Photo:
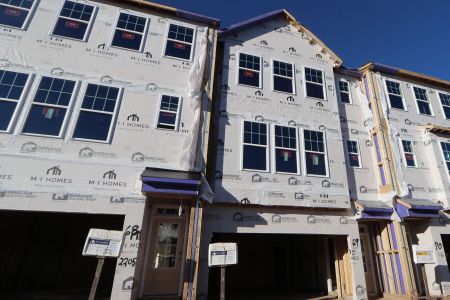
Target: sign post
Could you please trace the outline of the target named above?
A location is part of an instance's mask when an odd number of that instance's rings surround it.
[[[208,265],[211,267],[219,266],[221,270],[220,275],[221,273],[220,280],[220,300],[225,300],[225,269],[227,265],[233,265],[237,264],[238,255],[236,243],[214,243],[209,245]]]
[[[103,266],[105,258],[108,257],[117,258],[120,254],[122,247],[124,235],[122,231],[111,231],[100,229],[91,228],[86,239],[82,253],[83,256],[94,256],[98,257],[98,261],[97,266],[88,300],[94,300],[98,284]]]
[[[420,265],[422,273],[422,276],[424,280],[425,289],[426,297],[430,296],[425,268],[425,264],[434,264],[435,262],[435,257],[434,250],[425,246],[417,245],[412,245],[413,253],[413,259],[416,264]]]

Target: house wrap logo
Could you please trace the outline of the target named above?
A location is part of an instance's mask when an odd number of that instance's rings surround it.
[[[258,183],[263,181],[262,175],[261,177],[259,174],[254,174],[252,177],[252,182]]]
[[[115,187],[123,188],[127,186],[127,184],[128,183],[117,180],[118,176],[118,174],[114,171],[116,170],[110,170],[103,173],[102,178],[103,179],[89,179],[87,184],[91,185],[108,188]]]
[[[322,183],[322,187],[327,188],[335,187],[340,188],[344,188],[345,186],[345,184],[343,183],[335,183],[331,182],[328,180],[323,180]]]
[[[295,192],[294,195],[294,199],[297,200],[303,200],[309,198],[310,198],[310,196],[305,194],[302,192]]]
[[[108,171],[103,174],[103,178],[106,179],[115,179],[113,180],[117,179],[117,174],[113,171],[115,170],[111,170],[109,171]]]
[[[64,75],[64,73],[65,73],[63,69],[59,67],[54,67],[56,68],[51,69],[50,73],[53,75],[60,76]]]
[[[37,152],[52,153],[60,153],[62,152],[62,148],[49,147],[45,146],[39,146],[34,142],[30,141],[23,144],[22,143],[21,149],[20,151],[24,153],[33,153]]]
[[[88,147],[84,147],[80,149],[78,153],[79,158],[90,158],[94,157],[109,158],[114,158],[116,157],[115,153],[101,152],[97,152],[92,149],[93,148]]]
[[[258,215],[244,215],[244,214],[240,212],[237,212],[233,214],[232,218],[233,222],[243,222],[262,223],[266,223],[266,222],[263,218]]]
[[[250,200],[246,197],[241,200],[240,201],[241,204],[247,205],[251,204]]]
[[[356,287],[356,294],[361,296],[364,295],[365,295],[365,288],[363,286],[359,285]]]
[[[60,166],[55,166],[50,168],[49,168],[46,173],[48,175],[57,175],[57,176],[61,175],[62,172],[60,168],[58,167]]]
[[[74,182],[71,178],[67,178],[61,177],[62,173],[60,166],[54,166],[49,168],[45,171],[45,175],[48,175],[46,176],[32,176],[30,177],[30,181],[35,182],[58,183],[62,183],[67,184]]]
[[[161,157],[152,156],[148,156],[141,152],[136,152],[131,155],[131,161],[134,162],[150,162],[167,163],[167,161],[165,158]]]
[[[367,147],[371,147],[373,144],[371,140],[367,140],[366,139],[365,144]]]
[[[157,86],[155,83],[150,83],[146,85],[146,90],[151,92],[155,92],[159,90],[158,84]]]
[[[332,223],[330,219],[328,217],[322,216],[315,216],[311,215],[307,217],[307,223],[310,224],[327,224]]]
[[[363,185],[359,187],[359,191],[362,193],[378,193],[378,190],[376,189],[367,188],[367,187]]]
[[[37,151],[38,145],[36,143],[32,142],[26,142],[28,143],[24,143],[21,147],[21,152],[27,152],[25,153],[35,152]]]
[[[134,113],[135,114],[132,114],[127,117],[127,121],[139,122],[140,119],[138,115]]]
[[[255,93],[255,96],[263,96],[263,92],[260,90],[256,90],[258,91],[255,91],[254,95]]]
[[[85,148],[80,149],[79,153],[79,157],[83,157],[88,158],[92,157],[94,153],[94,150],[88,147],[83,147]]]
[[[288,177],[288,185],[312,185],[312,184],[311,180],[306,180],[302,181],[294,177],[290,177],[289,179]]]
[[[296,223],[299,221],[294,217],[292,217],[282,216],[278,214],[274,214],[271,219],[273,221],[271,222],[276,224],[285,223]]]
[[[130,85],[133,83],[129,81],[127,81],[117,80],[112,77],[108,75],[105,75],[101,77],[100,80],[102,83],[111,84],[119,85],[124,86]]]

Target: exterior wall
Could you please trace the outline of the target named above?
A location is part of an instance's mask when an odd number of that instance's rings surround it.
[[[448,172],[443,155],[440,142],[449,142],[448,136],[428,132],[419,126],[430,124],[449,128],[449,121],[445,118],[439,97],[438,92],[449,92],[435,86],[390,75],[377,73],[374,76],[381,95],[379,103],[386,119],[389,137],[389,143],[393,159],[392,163],[397,177],[398,184],[397,195],[407,199],[425,199],[441,205],[447,209],[449,205],[449,181]],[[406,225],[411,244],[418,244],[431,248],[435,253],[435,263],[425,265],[426,278],[429,293],[434,296],[449,295],[449,283],[450,275],[446,259],[441,236],[450,232],[448,217],[445,213],[441,212],[439,217],[430,219],[425,218],[401,221]],[[391,108],[385,81],[390,80],[399,83],[403,99],[405,110]],[[414,86],[426,89],[433,115],[429,116],[419,113],[413,89]],[[401,140],[407,140],[412,141],[416,162],[416,167],[407,167]],[[412,251],[410,262],[414,271],[414,276],[418,285],[418,292],[425,293],[421,266],[412,262]]]
[[[382,76],[377,76],[380,89],[384,95],[385,103],[383,104],[386,111],[390,129],[395,136],[390,139],[392,148],[393,154],[401,159],[397,164],[397,170],[400,183],[407,188],[406,192],[409,197],[419,199],[428,199],[442,203],[444,207],[448,207],[448,203],[450,187],[446,169],[443,159],[441,147],[438,141],[446,139],[443,137],[438,137],[434,134],[425,132],[425,130],[418,125],[423,125],[430,124],[448,127],[450,123],[445,118],[437,91],[443,91],[432,86],[412,81],[383,74]],[[390,108],[385,82],[386,79],[401,83],[400,85],[406,109],[405,111],[393,108]],[[425,88],[429,99],[434,116],[419,114],[413,90],[413,86]],[[402,150],[401,140],[412,140],[416,158],[416,167],[407,167],[405,161]]]
[[[305,35],[297,31],[293,25],[287,25],[285,21],[273,20],[251,28],[240,31],[237,35],[224,37],[224,64],[222,73],[218,129],[218,145],[215,188],[216,202],[238,203],[243,201],[248,204],[279,205],[313,207],[350,208],[346,173],[346,168],[341,135],[333,69],[333,62],[323,54],[323,59],[318,45],[310,45]],[[246,171],[242,169],[242,141],[243,121],[257,121],[267,123],[269,128],[269,172]],[[274,171],[274,125],[291,126],[298,128],[300,174],[279,174]],[[304,129],[325,132],[329,176],[306,176],[302,137]],[[262,88],[258,89],[237,84],[237,73],[240,52],[262,57]],[[295,72],[295,94],[275,92],[272,87],[272,60],[284,61],[294,65]],[[326,100],[322,101],[305,96],[304,66],[324,71]]]
[[[0,209],[105,214],[122,214],[126,216],[123,230],[127,233],[122,257],[132,259],[138,256],[138,250],[144,247],[139,242],[147,199],[141,194],[140,175],[146,166],[186,171],[195,168],[202,94],[198,94],[203,74],[195,74],[192,69],[203,70],[203,66],[210,61],[207,49],[208,27],[181,19],[177,19],[125,4],[121,8],[110,2],[87,2],[97,7],[92,28],[86,42],[50,36],[63,1],[58,0],[37,0],[37,6],[26,31],[1,27],[0,42],[0,69],[5,70],[30,73],[29,85],[21,102],[17,120],[10,133],[0,133]],[[22,134],[21,131],[41,76],[50,76],[77,81],[77,88],[67,113],[69,117],[61,138],[52,138]],[[72,138],[87,82],[120,88],[121,94],[116,116],[112,121],[112,136],[109,142],[80,141]],[[111,47],[110,43],[118,14],[122,10],[148,18],[148,27],[144,35],[145,42],[142,51],[138,52]],[[196,29],[192,59],[187,61],[163,56],[163,50],[170,22]],[[135,273],[139,274],[139,265],[117,266],[112,299],[128,299],[137,297]],[[177,130],[156,129],[161,94],[173,95],[181,98],[181,107]]]
[[[369,106],[367,97],[363,94],[360,88],[360,80],[355,78],[335,73],[336,81],[336,90],[339,96],[339,81],[343,80],[349,83],[351,103],[345,103],[340,100],[338,95],[339,110],[343,140],[344,151],[346,156],[347,174],[351,200],[369,200],[377,201],[380,199],[379,190],[379,185],[376,166],[376,160],[374,146],[370,135],[370,131],[373,127],[373,120]],[[346,144],[347,140],[357,141],[359,149],[360,159],[360,167],[353,167],[349,165],[347,148]]]
[[[203,217],[202,242],[200,252],[200,259],[198,289],[198,299],[206,299],[208,284],[208,246],[214,233],[249,233],[282,234],[299,234],[316,235],[339,236],[346,236],[350,255],[350,262],[352,271],[351,278],[353,293],[353,299],[367,299],[361,250],[359,239],[359,234],[357,222],[349,218],[346,212],[314,211],[300,211],[296,209],[264,207],[259,208],[211,206],[205,209]]]
[[[280,18],[264,22],[231,35],[222,35],[223,49],[223,66],[217,81],[219,85],[216,115],[217,145],[214,188],[215,196],[213,206],[205,208],[202,228],[202,242],[200,251],[199,282],[198,291],[199,299],[207,296],[208,282],[207,249],[213,233],[274,233],[340,235],[346,236],[351,253],[352,285],[353,300],[366,298],[366,290],[360,245],[354,246],[351,241],[359,238],[357,223],[353,220],[349,195],[338,105],[335,87],[334,64],[318,46],[310,43],[305,33],[299,33],[296,28]],[[269,130],[269,170],[265,172],[247,171],[242,168],[243,121],[267,122]],[[274,125],[295,127],[297,130],[299,174],[281,174],[275,172],[274,153]],[[328,176],[306,176],[303,140],[303,129],[325,132]],[[240,52],[261,57],[262,72],[260,89],[237,84],[239,56]],[[273,59],[294,64],[295,94],[290,94],[273,91]],[[326,99],[320,100],[306,97],[304,66],[323,71]],[[302,210],[302,207],[314,207],[318,210]],[[327,211],[322,208],[340,209]],[[247,206],[254,203],[261,206]]]

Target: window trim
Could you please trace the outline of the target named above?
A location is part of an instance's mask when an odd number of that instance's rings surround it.
[[[430,95],[427,88],[423,86],[412,84],[410,84],[411,92],[412,92],[418,114],[422,116],[435,117],[434,111],[432,105],[430,97]],[[417,88],[425,90],[426,95],[428,100],[428,104],[430,109],[431,114],[425,114],[420,112],[419,108],[418,101],[423,102],[427,102],[422,100],[417,99],[414,91],[414,87]]]
[[[384,78],[384,90],[387,96],[387,101],[389,109],[391,109],[399,111],[408,111],[408,110],[404,93],[402,86],[402,82],[394,79],[388,78]],[[397,96],[401,96],[402,99],[403,109],[392,107],[391,104],[389,96],[390,93],[388,92],[387,85],[387,81],[389,81],[394,82],[399,84],[399,87],[401,95],[395,95]]]
[[[140,53],[144,50],[147,38],[148,31],[150,23],[150,18],[146,16],[141,13],[133,11],[123,9],[119,9],[119,10],[116,15],[112,28],[109,41],[109,46],[113,48]],[[138,50],[113,45],[114,36],[117,29],[117,26],[121,12],[126,14],[144,18],[146,21],[143,32],[130,31],[130,30],[120,28],[118,29],[122,30],[129,32],[138,34],[142,34],[142,38],[140,46]]]
[[[296,82],[296,78],[295,74],[296,70],[295,68],[295,64],[287,61],[283,61],[278,59],[272,58],[271,61],[271,80],[272,92],[277,93],[292,95],[297,95]],[[274,72],[274,61],[276,61],[292,65],[292,79],[291,77],[292,83],[292,88],[293,92],[292,93],[283,91],[275,90],[275,82],[274,77],[277,76],[284,78],[288,78],[289,79],[290,78],[282,75],[275,75]]]
[[[0,134],[13,134],[17,133],[20,126],[21,117],[23,109],[27,102],[28,97],[32,88],[35,83],[35,74],[31,72],[12,70],[3,68],[0,70],[5,71],[27,74],[28,77],[21,94],[19,98],[16,103],[17,103],[15,110],[11,118],[6,130],[0,130]],[[16,101],[5,100],[4,98],[0,98],[3,101],[12,102]]]
[[[404,166],[408,168],[418,169],[418,164],[416,155],[414,147],[413,141],[411,140],[400,138],[399,141],[401,147],[400,147],[404,162]],[[406,153],[411,154],[413,155],[414,161],[414,166],[408,166],[406,158]],[[411,143],[412,153],[410,152],[405,152],[404,146],[403,145],[403,141],[407,141]]]
[[[102,82],[88,81],[84,81],[80,86],[78,95],[77,100],[74,111],[76,112],[72,117],[71,131],[69,136],[72,141],[92,142],[106,144],[111,144],[112,140],[115,129],[124,91],[123,87],[116,85],[106,84]],[[74,137],[76,127],[81,111],[96,112],[101,114],[102,112],[96,111],[98,110],[84,109],[82,108],[83,100],[89,84],[112,87],[119,89],[117,97],[115,109],[113,113],[109,112],[105,112],[105,114],[111,114],[112,116],[110,127],[108,132],[108,136],[106,140],[96,140],[92,139],[78,138]]]
[[[328,153],[327,145],[326,132],[318,130],[303,128],[301,131],[301,138],[302,142],[301,144],[302,148],[303,168],[303,174],[308,177],[329,178],[330,176],[329,168]],[[324,159],[325,165],[326,175],[322,175],[310,174],[307,171],[307,163],[306,152],[318,153],[323,154],[320,152],[306,150],[304,139],[304,132],[305,130],[314,131],[323,133],[324,149]]]
[[[448,107],[450,110],[450,105],[443,105],[442,100],[441,102],[440,94],[447,95],[450,97],[450,91],[436,90],[434,91],[437,93],[438,101],[439,101],[442,113],[445,120],[450,120],[450,118],[447,118],[445,113],[444,106]]]
[[[163,46],[162,50],[161,57],[183,61],[186,61],[191,62],[193,59],[196,46],[197,31],[195,27],[189,26],[188,24],[177,22],[167,22],[165,33]],[[165,56],[165,52],[167,45],[167,41],[169,40],[168,36],[170,28],[170,25],[174,25],[189,28],[193,30],[193,39],[191,45],[191,50],[190,57],[189,59],[185,59],[177,57],[166,55]],[[186,42],[179,42],[189,44]]]
[[[270,155],[270,127],[268,122],[263,122],[251,120],[243,120],[245,119],[241,120],[241,138],[240,145],[241,149],[240,162],[241,171],[258,172],[265,173],[269,173],[270,171],[270,160],[271,162]],[[267,143],[265,147],[266,148],[266,170],[249,169],[245,169],[244,166],[244,145],[249,145],[261,147],[265,146],[244,143],[244,125],[246,121],[248,122],[265,124],[266,126],[267,132],[267,136],[266,141]]]
[[[346,80],[348,79],[340,78],[338,81],[337,89],[339,94],[339,102],[345,104],[349,105],[353,104],[353,100],[352,96],[351,89],[350,81]],[[349,102],[343,102],[341,97],[341,93],[342,91],[340,89],[339,82],[341,82],[342,81],[347,83],[349,91],[343,93],[347,93],[349,96]]]
[[[287,126],[278,124],[274,124],[270,127],[272,127],[272,131],[273,133],[271,138],[272,140],[273,147],[271,147],[272,157],[272,163],[275,175],[276,174],[301,175],[300,163],[301,158],[299,154],[300,150],[299,143],[299,130],[297,127],[293,126]],[[296,173],[284,172],[277,171],[276,164],[276,150],[279,149],[294,150],[291,148],[277,147],[276,145],[275,126],[285,127],[290,128],[294,128],[296,131],[296,149],[295,147],[296,155],[296,163],[297,171]]]
[[[78,96],[79,90],[81,84],[79,80],[71,79],[66,79],[68,78],[52,75],[39,75],[36,79],[33,88],[28,95],[26,103],[22,110],[23,112],[22,121],[19,130],[20,135],[27,136],[31,136],[44,137],[58,139],[63,139],[67,133],[68,126],[72,117],[71,114],[75,106],[76,101]],[[75,82],[73,92],[69,101],[69,104],[66,108],[66,114],[58,135],[57,136],[51,135],[33,133],[23,132],[24,128],[27,121],[32,108],[35,103],[34,98],[38,90],[41,81],[43,77],[47,77],[65,80],[69,80]],[[58,108],[63,108],[63,106],[38,102],[36,102],[36,105],[41,106],[50,106]]]
[[[158,130],[169,131],[179,131],[179,127],[181,116],[181,108],[183,100],[181,96],[173,94],[165,94],[161,93],[158,97],[159,97],[159,101],[155,117],[154,128]],[[175,125],[174,123],[175,128],[174,129],[162,128],[158,128],[158,123],[159,115],[161,111],[162,97],[165,96],[175,97],[179,99],[176,115]],[[169,112],[173,113],[173,110]]]
[[[40,1],[41,0],[34,0],[31,8],[30,9],[20,8],[20,7],[8,4],[1,3],[3,6],[17,9],[22,10],[27,10],[28,12],[28,14],[22,25],[22,27],[16,27],[8,25],[0,24],[0,26],[1,26],[18,30],[26,31],[27,30],[30,23],[31,23],[31,19],[33,16]]]
[[[90,3],[90,1],[85,3],[82,2],[77,0],[67,0],[73,2],[91,6],[93,7],[91,18],[88,22],[80,20],[68,18],[69,17],[61,17],[61,12],[66,0],[63,0],[59,8],[58,13],[55,18],[51,27],[48,35],[54,37],[55,37],[72,40],[75,41],[87,42],[88,39],[92,30],[97,14],[98,10],[98,6]],[[83,39],[79,39],[53,34],[54,31],[57,23],[60,17],[67,20],[75,20],[75,21],[84,23],[88,24],[86,31],[83,37]]]
[[[236,85],[241,86],[248,87],[254,89],[262,89],[263,87],[263,74],[262,76],[263,68],[263,60],[262,56],[258,55],[255,55],[248,52],[238,51],[237,54],[237,59],[236,57],[237,62],[236,75],[235,73],[236,79]],[[239,66],[240,58],[240,54],[244,54],[253,56],[261,58],[260,59],[260,69],[258,75],[259,73],[259,86],[257,87],[249,85],[239,83],[239,76],[240,64]],[[245,70],[249,70],[257,72],[255,71],[257,70],[243,68]]]
[[[345,152],[347,155],[348,167],[356,169],[361,169],[363,168],[361,154],[360,145],[358,140],[356,139],[352,139],[348,138],[343,140],[345,140]],[[359,166],[351,166],[350,163],[348,156],[351,154],[356,154],[348,151],[348,145],[347,143],[348,141],[355,142],[357,147],[358,153],[356,153],[358,156],[358,162]]]
[[[323,69],[321,69],[314,67],[304,65],[303,68],[304,92],[305,98],[310,99],[322,101],[328,101],[327,97],[326,84],[325,77],[325,73]],[[307,95],[307,82],[318,85],[318,83],[312,82],[306,80],[306,68],[312,69],[314,70],[321,71],[322,73],[322,79],[323,81],[322,88],[324,96],[324,98],[319,98],[308,96]]]

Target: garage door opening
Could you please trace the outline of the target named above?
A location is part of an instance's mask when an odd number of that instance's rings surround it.
[[[324,235],[293,235],[271,234],[239,234],[217,233],[213,235],[212,242],[235,242],[238,246],[238,265],[227,267],[226,272],[226,296],[230,299],[307,299],[332,295],[336,295],[336,284],[334,239]],[[208,299],[219,299],[220,268],[210,268],[209,275]]]
[[[87,299],[97,265],[97,257],[85,257],[81,255],[85,240],[90,228],[100,228],[112,230],[122,230],[124,216],[62,213],[15,212],[4,211],[0,213],[0,255],[1,259],[0,268],[0,299]],[[116,259],[106,259],[98,287],[98,299],[109,299],[115,271]]]

